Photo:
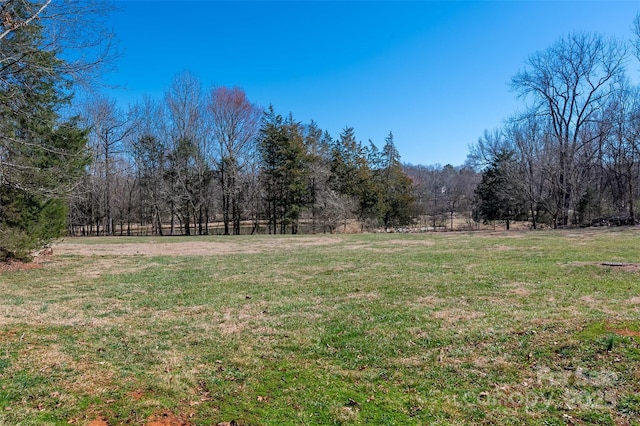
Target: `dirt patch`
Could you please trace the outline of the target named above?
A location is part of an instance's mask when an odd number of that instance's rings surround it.
[[[530,284],[523,282],[509,282],[511,283],[506,283],[501,286],[507,289],[508,294],[525,297],[530,295],[531,291],[527,288]]]
[[[131,397],[133,400],[138,401],[144,396],[144,392],[139,390],[137,391],[133,391],[128,393],[129,397]]]
[[[640,337],[640,331],[636,331],[625,329],[614,329],[612,332],[621,336],[630,337]]]
[[[519,296],[525,297],[530,295],[530,291],[525,288],[521,287],[517,287],[510,290],[509,293],[512,294]]]
[[[5,261],[0,262],[0,273],[5,272],[12,272],[24,270],[28,270],[42,267],[43,266],[41,262],[24,262],[13,260]]]
[[[19,260],[11,259],[0,261],[0,273],[34,269],[42,267],[44,263],[50,262],[49,258],[53,255],[53,251],[51,247],[46,247],[31,254],[33,258],[31,262],[24,262]]]
[[[593,296],[591,295],[586,295],[579,298],[579,300],[585,304],[591,307],[598,306],[602,303]]]

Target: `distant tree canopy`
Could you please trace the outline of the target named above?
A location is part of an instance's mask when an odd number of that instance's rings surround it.
[[[349,125],[335,138],[313,121],[306,124],[295,119],[293,113],[283,116],[271,105],[266,110],[250,102],[242,88],[214,87],[205,90],[197,77],[189,73],[177,75],[162,99],[145,98],[125,110],[107,96],[98,94],[79,106],[73,99],[78,83],[86,84],[111,57],[111,36],[90,18],[110,8],[100,1],[5,0],[0,6],[0,258],[28,258],[30,252],[67,231],[70,235],[176,235],[327,232],[382,228],[390,230],[414,225],[426,230],[471,228],[483,221],[529,221],[534,229],[543,225],[555,227],[611,223],[635,224],[640,194],[640,89],[629,82],[626,67],[629,48],[640,58],[640,14],[635,21],[636,41],[630,45],[596,34],[571,34],[529,57],[523,69],[512,77],[512,87],[524,103],[521,111],[471,145],[466,165],[403,165],[391,131],[380,148],[371,140],[363,144]]]
[[[240,234],[260,232],[274,234],[309,232],[332,232],[348,222],[357,221],[361,228],[396,227],[411,223],[414,203],[412,182],[404,172],[391,132],[380,151],[371,143],[367,146],[356,140],[354,128],[347,128],[335,141],[314,122],[307,124],[297,121],[291,113],[285,118],[271,106],[265,111],[250,102],[242,89],[219,87],[204,92],[197,77],[187,73],[177,76],[162,102],[146,100],[124,113],[106,99],[92,99],[90,107],[86,108],[86,119],[92,130],[89,136],[94,159],[71,204],[69,231],[74,235],[104,235],[140,233],[162,235]],[[210,229],[210,224],[221,222],[221,228]]]
[[[513,77],[512,86],[525,102],[525,111],[509,119],[504,128],[482,138],[471,148],[470,163],[484,169],[484,178],[477,192],[481,201],[479,212],[484,219],[502,218],[517,213],[530,221],[534,229],[543,223],[556,227],[610,223],[635,224],[640,170],[640,100],[638,89],[630,84],[626,75],[627,46],[621,42],[596,34],[577,33],[563,37],[547,49],[533,54],[527,61],[525,68]],[[500,178],[507,162],[511,171],[507,179]]]

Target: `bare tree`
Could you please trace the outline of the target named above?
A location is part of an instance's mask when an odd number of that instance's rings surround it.
[[[509,143],[504,136],[504,130],[500,128],[497,128],[492,131],[485,130],[483,136],[479,138],[476,143],[470,145],[466,163],[469,166],[480,170],[485,168],[490,165],[497,154],[510,148]]]
[[[527,67],[512,78],[512,86],[520,96],[531,100],[531,112],[548,118],[557,149],[556,165],[553,171],[556,202],[552,213],[554,227],[566,225],[568,220],[568,211],[572,207],[576,169],[575,159],[583,148],[593,140],[594,135],[582,131],[591,122],[603,108],[608,98],[615,89],[625,70],[626,50],[622,43],[594,34],[573,34],[563,38],[547,49],[531,56],[527,62]]]
[[[241,174],[250,160],[254,158],[256,147],[256,138],[259,132],[262,110],[248,100],[244,91],[238,87],[232,88],[220,87],[212,90],[208,99],[207,108],[211,118],[211,133],[214,141],[215,151],[212,156],[215,163],[217,176],[221,189],[221,203],[225,235],[230,235],[230,223],[233,223],[233,234],[240,235],[241,209],[240,199],[242,190]]]
[[[634,20],[633,25],[633,32],[636,38],[632,40],[632,44],[634,49],[634,54],[636,58],[640,59],[640,12],[638,12]]]
[[[113,190],[112,186],[115,178],[116,172],[115,168],[118,163],[117,158],[124,152],[123,141],[132,134],[136,124],[131,114],[123,112],[117,105],[115,100],[104,97],[98,97],[87,102],[87,118],[91,131],[90,138],[94,149],[95,161],[98,165],[102,165],[103,193],[104,210],[103,214],[104,222],[103,227],[106,235],[113,235],[114,230],[113,223]]]
[[[181,223],[184,234],[191,235],[193,226],[196,233],[202,234],[206,232],[206,206],[209,184],[212,178],[212,171],[210,166],[206,161],[204,154],[207,150],[206,125],[202,89],[200,81],[190,73],[184,73],[177,76],[165,97],[168,113],[168,127],[167,131],[170,136],[169,171],[167,175],[169,180],[171,195],[170,199],[171,211],[171,233],[175,233],[174,218],[176,214]]]
[[[517,187],[523,192],[522,196],[526,201],[532,228],[537,229],[542,214],[554,212],[555,203],[550,203],[549,192],[551,191],[552,185],[548,178],[554,174],[550,171],[554,168],[553,156],[550,149],[548,123],[544,118],[533,114],[524,114],[511,119],[506,126],[504,131],[507,147],[513,154],[513,159],[516,165],[516,169],[511,179],[518,179]]]
[[[627,86],[616,93],[611,99],[601,121],[604,135],[604,146],[603,165],[609,172],[612,178],[611,184],[614,200],[616,200],[620,210],[626,209],[628,224],[636,224],[634,207],[638,181],[640,174],[640,88]]]
[[[151,234],[156,235],[163,235],[162,220],[165,201],[168,197],[167,190],[164,180],[167,166],[168,143],[164,129],[166,128],[166,111],[162,104],[149,98],[145,98],[142,102],[136,105],[134,109],[136,115],[137,125],[131,138],[128,138],[127,150],[132,158],[134,163],[136,176],[138,182],[137,189],[139,193],[139,198],[138,212],[141,223],[151,223]]]

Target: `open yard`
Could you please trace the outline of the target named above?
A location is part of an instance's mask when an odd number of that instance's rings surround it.
[[[460,233],[164,238],[93,238],[68,240],[54,246],[54,253],[35,268],[0,271],[0,424],[155,425],[235,424],[239,425],[324,424],[384,425],[439,424],[577,424],[640,425],[640,228],[628,229],[492,233]]]

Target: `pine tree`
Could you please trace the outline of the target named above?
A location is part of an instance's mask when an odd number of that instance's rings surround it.
[[[0,257],[28,259],[30,252],[62,234],[65,228],[66,215],[65,198],[82,174],[89,160],[86,150],[87,132],[80,128],[76,119],[61,120],[60,110],[70,102],[69,83],[64,77],[56,72],[62,63],[56,52],[39,50],[44,38],[41,25],[34,23],[15,30],[3,39],[0,48],[1,79],[0,92]]]
[[[413,187],[411,179],[404,173],[400,159],[400,155],[395,145],[391,131],[385,140],[385,145],[382,150],[382,161],[379,175],[382,180],[383,201],[382,214],[382,220],[385,228],[396,226],[403,226],[410,223],[413,206],[415,200],[413,194]]]
[[[308,180],[308,159],[301,131],[301,124],[295,121],[291,115],[285,121],[281,116],[276,114],[271,105],[264,116],[258,139],[258,148],[261,158],[261,173],[266,205],[266,214],[269,224],[269,233],[286,233],[288,226],[294,235],[298,230],[298,221],[303,210],[310,202]]]
[[[506,151],[501,151],[495,155],[488,168],[483,174],[481,183],[477,186],[476,193],[479,200],[478,214],[484,219],[489,221],[500,220],[505,220],[507,231],[510,226],[510,221],[523,218],[526,204],[521,192],[518,189],[512,152]]]

